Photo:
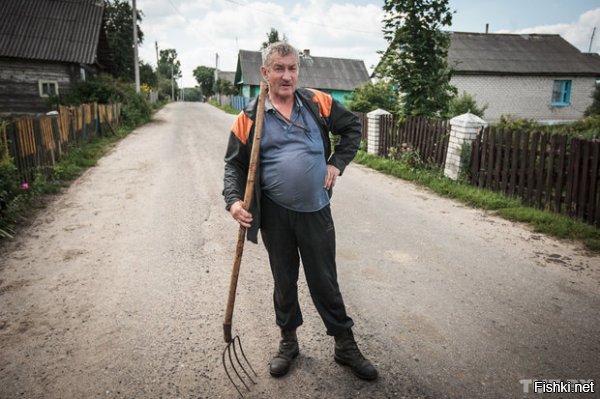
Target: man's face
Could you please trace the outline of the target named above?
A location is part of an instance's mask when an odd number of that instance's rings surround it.
[[[269,85],[269,90],[270,96],[281,99],[288,99],[293,96],[293,94],[296,89],[298,77],[298,63],[295,56],[292,53],[283,57],[276,53],[273,54],[271,63],[268,68],[261,67],[261,72],[263,76],[267,81]]]

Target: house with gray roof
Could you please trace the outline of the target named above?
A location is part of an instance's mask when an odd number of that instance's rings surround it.
[[[0,11],[0,115],[19,113],[42,113],[50,110],[49,97],[64,93],[89,74],[110,70],[112,66],[112,57],[103,27],[104,4],[102,0],[2,0]]]
[[[517,117],[537,120],[541,123],[563,123],[579,119],[592,102],[592,95],[600,78],[600,56],[582,53],[559,35],[549,34],[503,34],[451,32],[451,43],[448,53],[448,62],[453,71],[451,83],[458,89],[458,93],[466,92],[475,97],[478,105],[488,105],[483,118],[492,123],[498,121],[501,115],[511,115]]]
[[[298,86],[316,89],[329,93],[335,99],[343,103],[347,101],[346,96],[350,94],[358,87],[370,81],[368,72],[362,60],[312,56],[309,50],[304,50],[300,55],[300,65]],[[262,79],[260,68],[262,64],[261,52],[257,51],[240,50],[235,75],[235,83],[241,88],[241,92],[244,97],[257,97],[259,90],[259,86]]]

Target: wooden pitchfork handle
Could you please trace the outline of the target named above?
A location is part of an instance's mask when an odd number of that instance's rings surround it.
[[[260,150],[260,141],[262,136],[264,108],[266,96],[267,83],[261,80],[256,118],[256,122],[250,160],[249,170],[247,180],[244,198],[243,207],[246,211],[250,209],[254,187],[254,183]],[[223,326],[224,332],[224,339],[226,343],[232,342],[232,319],[239,273],[243,251],[246,232],[246,228],[240,225],[235,257],[231,277],[228,298]]]

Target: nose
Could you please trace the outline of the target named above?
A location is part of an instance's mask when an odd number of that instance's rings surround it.
[[[286,69],[285,68],[282,78],[285,80],[291,80],[292,72],[290,70]]]

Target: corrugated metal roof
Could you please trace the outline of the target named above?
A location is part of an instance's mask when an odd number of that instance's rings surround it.
[[[19,58],[93,64],[95,60],[99,34],[102,24],[102,18],[104,5],[102,0],[1,0],[0,21],[0,56]]]
[[[581,52],[558,35],[542,34],[491,34],[479,33],[451,32],[451,43],[448,54],[449,63],[454,69],[456,74],[482,73],[497,74],[551,75],[600,76],[600,61]]]
[[[369,81],[369,76],[363,61],[361,60],[324,57],[318,57],[310,55],[313,60],[312,65],[307,65],[302,61],[300,66],[298,86],[322,89],[351,91]],[[262,78],[260,71],[260,67],[262,63],[261,53],[257,51],[240,50],[238,57],[238,68],[236,72],[236,84],[243,76],[243,83],[251,85],[259,85]]]

